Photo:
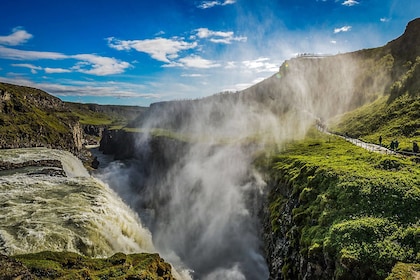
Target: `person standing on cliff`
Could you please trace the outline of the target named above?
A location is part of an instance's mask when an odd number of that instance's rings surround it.
[[[382,136],[379,136],[379,145],[382,146]]]

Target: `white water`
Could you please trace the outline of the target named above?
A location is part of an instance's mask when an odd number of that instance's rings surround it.
[[[109,256],[117,252],[129,253],[146,252],[155,252],[150,232],[143,227],[137,215],[106,185],[100,181],[90,176],[79,160],[68,152],[43,148],[26,149],[0,150],[0,160],[17,163],[30,160],[51,159],[56,159],[61,161],[67,177],[56,177],[42,174],[30,175],[24,170],[17,170],[5,172],[0,172],[0,253],[11,255],[36,252],[47,250],[60,251],[71,251],[90,256],[99,257]]]

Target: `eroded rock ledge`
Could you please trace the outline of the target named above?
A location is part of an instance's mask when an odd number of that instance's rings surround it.
[[[6,161],[0,161],[0,171],[15,170],[24,168],[29,167],[40,167],[40,169],[35,170],[28,173],[29,175],[42,174],[54,176],[61,176],[65,177],[66,175],[61,162],[58,160],[30,160],[28,161],[15,163]]]

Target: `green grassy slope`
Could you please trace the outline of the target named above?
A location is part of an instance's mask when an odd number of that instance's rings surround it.
[[[134,106],[110,106],[91,104],[84,104],[64,102],[57,98],[41,90],[33,88],[3,83],[0,83],[0,148],[15,148],[20,147],[43,146],[65,149],[74,152],[80,149],[77,145],[77,135],[81,133],[81,126],[104,126],[112,128],[120,128],[126,125],[130,120],[143,112],[145,108]]]
[[[396,262],[420,262],[420,166],[407,159],[368,152],[336,137],[314,133],[302,142],[290,144],[284,152],[274,157],[270,167],[271,181],[274,186],[269,195],[270,222],[274,235],[281,239],[281,227],[285,225],[284,214],[286,202],[295,198],[298,203],[291,211],[293,225],[285,235],[294,246],[299,250],[303,257],[319,265],[325,269],[328,265],[337,279],[351,279],[356,276],[360,279],[384,279],[391,271]],[[284,278],[293,274],[294,263],[289,263],[286,256],[283,268]],[[286,194],[278,188],[289,189],[290,197]]]
[[[273,157],[269,167],[269,181],[271,186],[269,196],[269,221],[275,240],[282,240],[279,244],[289,244],[290,248],[282,252],[280,272],[285,279],[298,279],[302,276],[296,251],[323,276],[339,279],[417,279],[420,260],[420,167],[412,158],[371,153],[333,136],[328,136],[312,131],[305,140],[289,144],[285,151]],[[359,51],[351,54],[359,60],[360,72],[358,87],[353,89],[363,105],[345,114],[329,120],[329,130],[378,144],[379,135],[383,137],[382,143],[388,147],[393,140],[399,140],[399,150],[412,151],[414,142],[420,142],[420,35],[420,19],[409,23],[405,34],[381,48]],[[382,91],[373,92],[375,80],[370,78],[380,73],[385,73],[385,77],[378,80],[385,83]],[[377,98],[368,102],[373,95]]]
[[[168,280],[174,279],[171,274],[171,266],[162,259],[156,254],[148,254],[146,253],[126,255],[121,253],[116,254],[108,258],[98,259],[85,257],[74,253],[64,252],[42,252],[34,254],[19,255],[12,257],[10,261],[4,260],[0,268],[0,275],[9,279],[67,279],[71,280],[80,279],[115,279],[113,280],[133,279]],[[15,266],[14,271],[21,271],[22,276],[13,275],[13,271],[8,271],[6,268],[12,264]],[[21,262],[25,267],[17,269],[16,266],[19,267],[19,263],[13,263],[14,260]]]
[[[389,84],[379,98],[375,101],[337,118],[330,123],[331,129],[341,133],[347,133],[354,137],[363,139],[369,142],[377,143],[380,135],[384,139],[383,144],[388,145],[392,140],[397,139],[400,143],[400,150],[412,151],[413,141],[420,141],[420,35],[420,18],[409,23],[405,32],[401,37],[374,51],[392,57],[391,75],[391,79]]]

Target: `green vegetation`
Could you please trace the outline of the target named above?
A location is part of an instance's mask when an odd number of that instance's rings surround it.
[[[400,263],[400,262],[396,264],[392,270],[392,273],[385,279],[388,280],[414,280],[419,279],[420,275],[420,264],[410,264]]]
[[[81,124],[86,125],[107,126],[111,129],[120,129],[127,125],[129,121],[133,119],[144,112],[147,108],[135,106],[123,106],[107,105],[87,104],[73,103],[69,102],[65,102],[66,106],[71,110],[72,114],[76,116],[79,120]]]
[[[70,147],[73,140],[72,128],[77,124],[77,118],[68,111],[60,100],[36,89],[0,83],[0,146],[5,147],[11,147],[18,146],[25,142],[28,145],[53,145],[65,147]]]
[[[26,266],[31,274],[37,277],[36,279],[67,279],[71,280],[80,279],[132,279],[169,280],[174,278],[171,275],[171,266],[161,259],[158,254],[150,254],[146,253],[125,255],[126,254],[118,253],[106,259],[97,259],[84,257],[75,253],[65,252],[40,252],[42,253],[19,255],[12,257]]]
[[[382,136],[384,146],[389,146],[391,141],[397,139],[400,143],[400,149],[406,151],[412,151],[413,141],[420,141],[420,124],[418,121],[420,118],[420,96],[416,97],[411,97],[407,93],[393,100],[391,103],[388,103],[388,98],[384,96],[372,103],[359,108],[341,117],[339,124],[334,124],[331,129],[342,134],[347,133],[352,137],[361,139],[367,142],[378,143],[379,136]]]
[[[390,142],[396,139],[400,142],[399,146],[400,150],[412,152],[414,142],[420,141],[420,124],[418,121],[420,117],[420,57],[419,55],[414,62],[406,61],[399,71],[403,71],[391,86],[390,95],[384,95],[373,102],[348,113],[332,122],[331,129],[341,133],[348,133],[351,137],[360,138],[368,142],[378,143],[379,136],[382,136],[384,145],[389,146]]]
[[[408,159],[368,152],[337,137],[322,135],[315,131],[305,141],[289,144],[284,152],[274,157],[271,166],[271,178],[277,186],[269,193],[271,225],[275,235],[280,235],[280,228],[285,225],[284,216],[285,202],[294,198],[297,202],[290,214],[294,225],[286,235],[306,259],[322,264],[327,258],[335,261],[335,279],[347,279],[351,276],[357,275],[362,278],[369,275],[370,279],[384,279],[396,262],[420,262],[420,167]],[[284,273],[294,264],[286,262]]]
[[[81,148],[81,137],[83,126],[96,126],[97,131],[101,130],[97,126],[106,127],[110,129],[120,129],[129,123],[129,121],[142,114],[146,109],[141,107],[133,106],[119,106],[88,104],[84,104],[65,102],[38,89],[4,83],[0,83],[0,148],[12,148],[23,147],[42,146],[65,149],[74,152],[78,152]],[[96,142],[98,139],[91,135],[86,138],[93,138]],[[96,129],[89,127],[94,131]]]

